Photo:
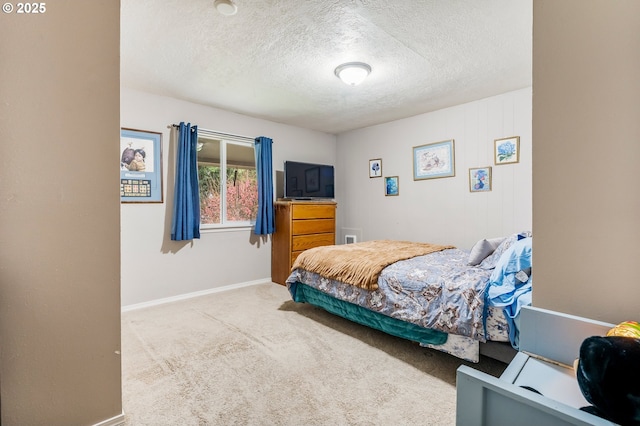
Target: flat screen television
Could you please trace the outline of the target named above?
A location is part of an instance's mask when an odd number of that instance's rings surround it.
[[[330,165],[297,162],[293,161],[285,161],[284,166],[284,198],[295,199],[334,198],[334,167]]]

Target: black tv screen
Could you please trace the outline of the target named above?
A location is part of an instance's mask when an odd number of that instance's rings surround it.
[[[334,167],[330,165],[285,161],[284,166],[284,197],[292,199],[334,198]]]

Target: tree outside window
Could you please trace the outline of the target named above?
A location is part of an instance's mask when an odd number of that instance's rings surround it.
[[[257,215],[258,203],[257,177],[253,141],[247,138],[243,141],[236,137],[231,141],[221,137],[216,139],[215,134],[199,130],[198,147],[198,172],[200,196],[201,227],[225,225],[230,226],[249,225],[254,222]]]

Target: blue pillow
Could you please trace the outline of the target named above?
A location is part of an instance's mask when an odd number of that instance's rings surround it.
[[[489,297],[493,299],[500,295],[503,295],[515,291],[519,285],[518,282],[526,282],[527,278],[524,281],[519,279],[518,273],[522,271],[526,271],[528,279],[532,265],[532,238],[525,238],[514,243],[507,249],[498,261],[489,281]]]

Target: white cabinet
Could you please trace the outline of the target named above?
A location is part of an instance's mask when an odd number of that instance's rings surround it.
[[[520,351],[499,378],[494,377],[462,365],[457,371],[457,397],[456,424],[460,426],[565,425],[615,425],[613,423],[580,410],[579,408],[589,405],[582,395],[573,370],[573,361],[578,358],[580,346],[583,340],[593,335],[604,335],[614,325],[533,307],[524,307],[521,312]],[[536,389],[539,394],[524,387]]]

